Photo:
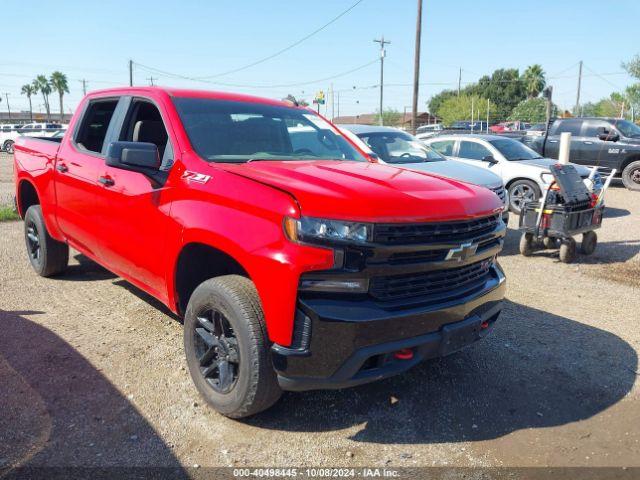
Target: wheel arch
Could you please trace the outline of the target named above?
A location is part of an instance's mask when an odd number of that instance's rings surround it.
[[[196,241],[191,241],[182,246],[176,258],[172,276],[175,308],[179,315],[184,315],[188,302],[195,288],[207,279],[230,274],[236,274],[252,279],[247,270],[241,263],[236,256],[222,249],[207,243]]]
[[[635,153],[628,156],[625,159],[624,158],[620,164],[620,168],[618,173],[621,175],[625,168],[630,164],[636,161],[640,161],[640,153]]]
[[[26,179],[21,179],[18,185],[17,192],[17,206],[19,215],[23,220],[28,208],[33,205],[37,205],[41,204],[40,198],[34,184],[30,181]]]
[[[531,178],[519,176],[520,177],[515,177],[511,179],[505,184],[505,187],[508,191],[514,183],[518,181],[529,181],[533,183],[537,186],[540,191],[542,191],[538,182]]]

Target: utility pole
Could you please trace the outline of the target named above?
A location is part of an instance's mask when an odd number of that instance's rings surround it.
[[[575,115],[579,115],[580,102],[581,86],[582,72],[583,66],[583,62],[582,59],[579,63],[579,71],[577,89],[577,93],[575,111]]]
[[[458,96],[460,96],[461,90],[461,81],[462,69],[460,66],[459,70],[458,87]]]
[[[9,99],[8,97],[9,93],[5,92],[5,96],[7,104],[8,113],[8,117],[10,121],[11,119],[11,112],[10,108]]]
[[[415,46],[414,69],[413,99],[412,106],[411,129],[413,134],[415,135],[417,126],[417,112],[418,106],[419,84],[420,55],[421,37],[422,11],[422,0],[418,0],[417,10],[416,31]]]
[[[129,86],[132,87],[133,85],[133,60],[130,59],[129,62]]]
[[[389,41],[385,41],[383,35],[380,40],[374,39],[373,41],[380,44],[380,93],[379,116],[379,124],[383,126],[383,94],[384,72],[384,64],[385,50],[384,45],[392,43]]]
[[[83,95],[87,96],[86,95],[86,81],[87,80],[83,79],[79,81],[82,83]]]
[[[154,86],[154,77],[152,76],[148,77],[147,80],[149,80],[150,84],[150,86]],[[156,79],[157,81],[157,78]]]

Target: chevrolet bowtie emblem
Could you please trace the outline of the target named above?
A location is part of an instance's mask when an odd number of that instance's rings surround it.
[[[450,249],[445,259],[446,260],[456,260],[460,262],[464,261],[471,257],[475,255],[478,247],[478,243],[467,242],[462,244],[458,247]]]

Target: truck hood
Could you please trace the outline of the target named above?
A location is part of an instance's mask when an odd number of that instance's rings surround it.
[[[436,174],[440,176],[471,183],[491,188],[497,188],[502,186],[502,179],[497,175],[485,169],[453,160],[440,161],[396,164],[396,166],[419,171]]]
[[[524,165],[528,165],[536,167],[540,167],[546,171],[550,171],[550,166],[558,163],[558,159],[544,158],[540,158],[538,159],[518,161],[513,163]],[[590,169],[581,165],[571,163],[576,169],[579,175],[583,177],[590,175]]]
[[[218,168],[288,192],[296,199],[303,215],[315,217],[374,222],[400,222],[445,221],[487,215],[501,211],[502,205],[498,198],[486,189],[469,184],[387,165],[347,161],[261,161],[242,164],[216,164]]]

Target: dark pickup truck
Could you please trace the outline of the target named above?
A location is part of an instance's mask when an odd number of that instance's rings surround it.
[[[609,174],[612,169],[616,169],[626,187],[631,190],[640,190],[640,127],[629,121],[622,119],[588,117],[590,118],[574,118],[558,119],[553,122],[549,129],[548,135],[536,137],[524,137],[522,141],[545,157],[552,158],[558,158],[561,133],[568,132],[572,133],[571,141],[570,160],[574,163],[590,166],[597,166],[602,174]]]

